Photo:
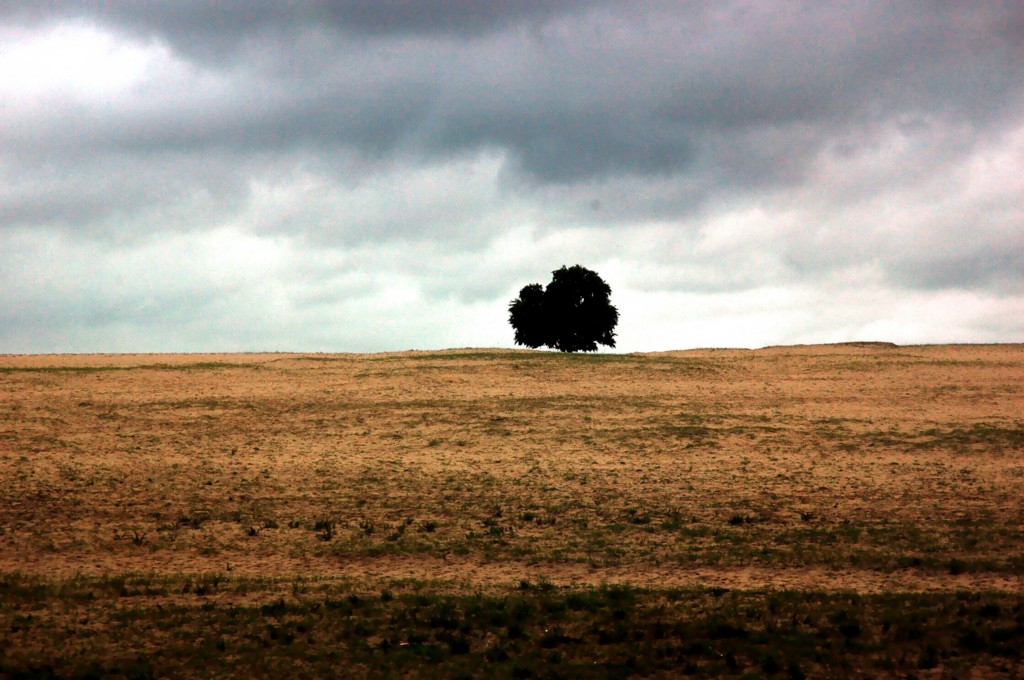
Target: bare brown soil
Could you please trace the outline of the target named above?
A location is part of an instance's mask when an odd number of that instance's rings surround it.
[[[0,571],[53,580],[143,574],[162,579],[224,574],[279,583],[344,580],[370,588],[402,580],[458,591],[514,586],[524,579],[553,583],[881,591],[984,590],[1022,592],[1024,570],[1024,345],[918,346],[842,345],[587,356],[492,350],[366,355],[289,354],[1,356],[0,374]]]

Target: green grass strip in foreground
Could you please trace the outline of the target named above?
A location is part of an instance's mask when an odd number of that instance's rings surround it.
[[[298,676],[328,676],[344,670],[347,676],[484,677],[624,677],[656,674],[751,677],[892,676],[936,669],[947,674],[982,668],[986,677],[1010,677],[1024,668],[1024,596],[1004,593],[962,593],[861,595],[789,591],[641,590],[623,587],[566,588],[523,582],[518,589],[498,594],[457,594],[433,592],[421,584],[398,583],[372,594],[335,585],[297,587],[290,593],[260,591],[261,585],[219,576],[181,583],[127,579],[48,584],[10,576],[0,582],[0,677]],[[265,595],[261,604],[237,605],[225,596],[245,592]]]

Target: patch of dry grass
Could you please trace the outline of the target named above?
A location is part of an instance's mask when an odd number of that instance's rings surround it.
[[[727,588],[754,593],[801,591],[808,597],[837,597],[836,593],[1004,593],[1000,612],[1013,611],[1024,572],[1024,348],[1018,345],[909,347],[840,345],[832,346],[585,356],[499,350],[360,355],[0,356],[0,565],[8,603],[18,602],[15,585],[40,579],[47,590],[33,607],[52,612],[79,600],[81,583],[128,582],[134,574],[171,585],[133,596],[145,620],[169,593],[217,574],[247,588],[222,597],[233,606],[262,607],[286,584],[305,580],[365,593],[420,582],[431,597],[506,596],[524,581],[587,593],[611,583],[661,594],[666,589]],[[88,615],[113,625],[103,597]],[[3,611],[5,626],[26,612],[13,603]],[[16,652],[24,639],[7,635],[4,650]]]

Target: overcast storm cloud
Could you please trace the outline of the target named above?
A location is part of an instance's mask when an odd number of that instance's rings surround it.
[[[352,351],[512,345],[506,306],[524,284],[545,280],[561,265],[582,264],[605,277],[621,315],[618,351],[863,340],[901,342],[1021,342],[1024,333],[1024,4],[999,2],[645,2],[581,1],[139,2],[0,2],[0,352],[307,350]]]

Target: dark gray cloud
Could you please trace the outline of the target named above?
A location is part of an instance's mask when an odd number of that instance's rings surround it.
[[[152,3],[129,0],[83,0],[76,2],[42,0],[38,2],[13,1],[0,3],[0,17],[33,26],[62,20],[93,22],[146,39],[157,39],[169,43],[178,51],[191,57],[218,61],[230,58],[260,43],[269,41],[292,42],[298,36],[325,31],[346,37],[401,38],[413,36],[436,36],[441,38],[474,39],[524,23],[539,24],[561,15],[578,13],[589,6],[607,4],[608,0],[516,0],[480,2],[471,0],[427,0],[412,3],[399,0],[300,0],[286,3],[261,1],[242,3],[226,1],[185,0],[173,3]]]
[[[1024,242],[1011,243],[979,249],[973,248],[963,253],[926,261],[912,261],[907,265],[901,262],[893,270],[900,273],[900,282],[914,288],[965,289],[991,289],[1004,290],[1007,294],[1024,295],[1024,283],[1021,274],[1024,270]]]
[[[123,26],[164,41],[219,85],[190,80],[132,95],[132,107],[101,110],[88,106],[52,122],[64,133],[48,137],[57,145],[75,142],[142,152],[154,147],[276,149],[307,145],[350,148],[371,156],[413,154],[451,155],[488,147],[507,149],[522,171],[540,183],[584,181],[616,173],[652,174],[687,173],[698,155],[727,181],[743,186],[782,175],[799,180],[792,168],[842,132],[901,116],[943,117],[983,127],[1014,113],[1020,101],[1024,64],[1014,30],[1023,11],[1006,5],[821,3],[775,5],[737,3],[713,12],[702,5],[625,3],[596,7],[583,3],[359,3],[229,5],[213,3],[79,3],[8,5],[7,17],[71,15],[107,26]],[[227,60],[206,61],[187,47],[211,38],[234,45]],[[470,34],[436,35],[435,28],[463,26]],[[468,30],[483,25],[493,32],[484,41]]]

